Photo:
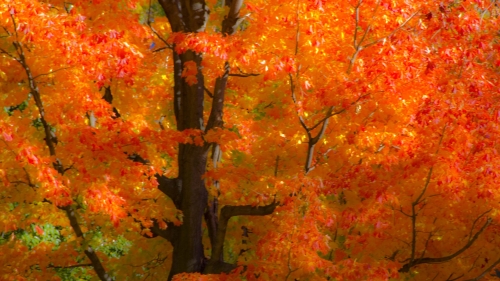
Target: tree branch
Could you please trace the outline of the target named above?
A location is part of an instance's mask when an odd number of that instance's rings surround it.
[[[204,85],[204,89],[208,96],[213,99],[214,97],[213,93],[211,93],[209,89],[205,86]]]
[[[491,224],[492,220],[491,218],[488,218],[484,225],[481,228],[465,245],[454,253],[450,255],[438,258],[419,258],[409,262],[403,265],[398,271],[404,273],[409,272],[409,270],[413,267],[420,264],[428,264],[441,263],[449,261],[462,253],[472,246],[482,232]]]
[[[173,178],[175,179],[168,178],[162,175],[156,174],[155,176],[158,182],[158,189],[161,191],[170,198],[174,203],[177,209],[180,209],[180,204],[181,204],[180,200],[181,198],[182,184],[182,180],[178,178]]]
[[[464,281],[477,281],[481,279],[489,272],[499,264],[500,264],[500,259],[499,259],[494,262],[494,263],[484,270],[481,274],[474,278],[466,280]]]
[[[170,24],[172,32],[180,32],[185,31],[186,28],[183,20],[182,7],[180,1],[170,0],[158,0],[158,1],[163,8]]]
[[[238,27],[242,20],[243,19],[239,17],[239,13],[243,3],[243,0],[232,0],[230,4],[230,8],[228,13],[222,23],[222,34],[225,35],[233,35],[236,31]]]
[[[241,77],[245,77],[258,76],[261,74],[257,73],[246,73],[242,71],[238,66],[237,68],[240,73],[239,74],[231,73],[230,72],[229,76]]]
[[[30,91],[34,98],[36,106],[39,112],[41,122],[44,129],[45,137],[45,142],[49,150],[50,155],[54,157],[56,156],[56,151],[55,147],[57,143],[57,140],[45,118],[45,112],[39,89],[33,76],[30,68],[27,63],[22,43],[19,42],[16,30],[16,40],[13,44],[19,56],[18,61],[24,69],[28,78]],[[84,252],[91,262],[94,269],[101,281],[111,281],[112,279],[102,265],[101,261],[91,246],[87,246]],[[76,216],[76,212],[72,205],[62,207],[58,205],[58,208],[65,211],[66,215],[70,222],[70,224],[77,237],[83,237],[83,233],[81,229]],[[56,157],[57,161],[52,164],[60,175],[64,175],[64,167]],[[14,17],[11,15],[15,29],[17,29]]]
[[[47,268],[61,269],[70,268],[82,267],[93,266],[90,262],[89,264],[79,264],[67,266],[57,266],[49,265]]]
[[[221,128],[223,125],[223,112],[225,93],[230,67],[228,62],[226,62],[224,67],[225,69],[224,74],[216,79],[214,92],[213,97],[211,110],[205,131],[206,132],[212,129],[217,128]]]
[[[221,210],[219,220],[219,225],[217,231],[216,240],[212,247],[212,256],[210,261],[207,267],[211,267],[218,263],[222,262],[221,258],[222,258],[223,249],[227,227],[229,221],[231,217],[238,216],[263,216],[268,215],[273,213],[276,207],[279,203],[275,201],[271,202],[273,203],[263,206],[253,206],[249,205],[237,206],[224,206]]]
[[[244,77],[259,76],[260,74],[249,73],[245,74],[239,74],[232,73],[228,74],[228,76],[233,77]]]
[[[33,79],[37,79],[39,77],[49,75],[59,71],[69,69],[73,67],[63,67],[65,68],[56,69],[58,70],[51,71],[47,73],[36,75],[38,76],[33,77]]]
[[[156,36],[159,39],[166,45],[166,47],[158,49],[152,52],[156,52],[162,49],[168,48],[173,50],[173,46],[168,43],[164,38],[162,38],[152,26],[151,23],[152,22],[150,17],[151,15],[151,0],[149,2],[149,8],[148,13],[147,24],[151,30]]]
[[[363,49],[374,45],[386,39],[391,37],[393,35],[398,31],[404,27],[412,18],[420,12],[420,10],[418,10],[409,17],[399,26],[395,29],[389,34],[374,41],[365,45],[362,47]]]

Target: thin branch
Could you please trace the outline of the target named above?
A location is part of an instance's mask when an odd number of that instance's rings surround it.
[[[212,92],[211,94],[211,91],[205,86],[204,85],[204,89],[208,96],[212,98],[212,100],[214,96]]]
[[[438,145],[438,146],[435,153],[437,155],[440,149],[445,133],[446,127],[447,129],[447,125],[446,123],[442,130],[440,139]]]
[[[8,52],[1,48],[0,49],[0,53],[1,53],[5,54],[18,62],[19,62],[19,59],[16,57],[12,55]]]
[[[424,249],[420,257],[421,258],[423,258],[425,255],[426,251],[428,247],[428,244],[433,235],[433,232],[429,232],[428,238],[427,239],[425,243]]]
[[[412,215],[408,214],[402,210],[402,206],[400,206],[400,210],[393,209],[397,211],[398,211],[404,215],[408,217],[412,217],[410,216]]]
[[[488,213],[492,211],[492,209],[488,210],[483,213],[476,218],[473,223],[471,227],[471,229],[469,235],[469,242],[471,238],[472,240],[472,233],[475,227],[477,222]]]
[[[67,266],[56,266],[50,265],[46,268],[62,269],[69,268],[86,267],[90,267],[94,266],[90,263],[86,264],[79,264]]]
[[[229,76],[243,77],[258,76],[261,74],[257,73],[247,73],[243,71],[238,67],[237,68],[239,72],[239,74],[233,74],[235,73],[231,74],[230,72]]]
[[[455,281],[463,277],[464,275],[465,274],[460,275],[457,277],[452,279],[452,277],[454,274],[455,273],[451,273],[450,276],[445,280],[448,281]]]
[[[500,264],[500,259],[499,259],[494,262],[494,263],[484,270],[481,274],[474,278],[466,280],[464,281],[477,281],[481,279],[482,278],[495,267],[499,264]]]
[[[152,51],[153,52],[157,52],[167,49],[172,49],[171,45],[170,47],[162,47]]]
[[[299,1],[301,0],[297,0],[296,9],[296,20],[297,24],[296,33],[296,38],[295,51],[295,56],[297,56],[299,47],[300,29],[299,11]]]
[[[291,274],[296,271],[300,269],[301,268],[292,269],[290,261],[291,261],[291,253],[292,247],[290,246],[288,253],[288,260],[287,262],[288,272],[285,278],[285,281],[287,281]],[[292,243],[294,242],[289,242]]]
[[[328,114],[322,119],[316,123],[313,127],[309,128],[309,130],[313,130],[322,123],[329,118],[342,113],[346,111],[346,108],[343,108],[343,109],[336,112],[333,112],[333,111],[329,114]],[[358,102],[363,98],[368,96],[372,93],[369,93],[358,97],[358,99],[350,104],[351,106],[356,104]],[[333,105],[332,107],[329,109],[333,109]]]
[[[17,29],[17,25],[14,17],[13,14],[10,14],[11,18],[13,22],[15,36],[16,38],[16,42],[19,42],[18,34]]]
[[[241,74],[230,73],[229,75],[228,73],[228,76],[233,77],[244,77],[259,76],[260,74],[249,73]]]
[[[481,228],[465,245],[454,253],[450,255],[438,258],[419,258],[409,262],[403,265],[398,271],[403,273],[408,272],[413,267],[420,264],[430,264],[441,263],[449,261],[462,253],[472,246],[474,242],[478,239],[479,235],[491,224],[492,220],[491,218],[488,218],[484,225]]]
[[[12,36],[12,35],[8,30],[6,27],[2,26],[3,30],[9,35],[7,36]]]
[[[147,20],[147,24],[151,30],[156,36],[159,39],[167,46],[163,48],[168,48],[173,50],[173,46],[168,43],[164,38],[160,36],[156,30],[152,27],[151,22],[150,15],[151,17],[151,0],[149,2],[148,16]],[[152,52],[156,52],[160,50],[161,48],[159,49]]]
[[[353,38],[353,46],[356,50],[358,48],[357,37],[357,32],[359,25],[359,8],[362,2],[362,0],[359,0],[358,3],[355,8],[355,26]]]
[[[411,217],[412,231],[411,253],[410,261],[409,264],[413,263],[415,259],[417,234],[416,227],[417,214],[415,210],[415,207],[419,204],[422,197],[425,193],[429,185],[433,170],[432,166],[429,170],[426,181],[424,187],[422,191],[415,201],[412,202],[412,207],[411,205],[412,211]]]
[[[291,73],[289,73],[290,85],[291,87],[292,99],[295,105],[296,103],[297,105],[297,101],[295,93],[295,85]],[[297,113],[301,126],[306,130],[306,134],[307,132],[309,138],[313,138],[312,137],[310,134],[310,130],[305,123],[305,122],[302,116],[297,112]]]
[[[395,29],[389,34],[374,41],[365,45],[362,47],[363,49],[374,45],[392,36],[401,29],[416,15],[421,11],[419,10],[418,10],[414,13],[403,22],[400,26]]]
[[[432,175],[433,169],[433,167],[432,166],[429,170],[424,187],[422,191],[415,201],[413,202],[412,203],[413,206],[415,206],[422,202],[421,201],[421,200],[423,196],[427,189],[430,182],[430,179]]]
[[[34,77],[33,78],[33,79],[37,79],[38,77],[43,76],[49,75],[59,71],[69,69],[73,67],[66,67],[64,68],[58,69],[53,71],[47,72],[49,73],[40,74]]]
[[[279,154],[276,158],[275,166],[274,175],[276,177],[278,176],[278,172],[279,162],[280,159]]]

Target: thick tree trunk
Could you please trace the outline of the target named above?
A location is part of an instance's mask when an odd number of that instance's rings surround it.
[[[175,229],[171,242],[174,248],[172,268],[169,277],[169,281],[176,273],[189,272],[202,272],[205,264],[202,241],[202,222],[207,204],[207,191],[202,177],[206,170],[208,145],[180,144],[178,157],[179,173],[178,180],[181,184],[181,192],[176,204],[183,213],[183,224]],[[173,50],[174,66],[174,109],[178,130],[195,129],[204,131],[203,107],[204,97],[204,79],[201,67],[202,55],[189,50],[179,55]],[[173,32],[199,32],[204,31],[208,17],[208,10],[203,0],[192,0],[188,1],[176,0],[159,0],[170,23]],[[181,76],[182,70],[186,62],[195,62],[198,69],[196,85],[189,85]]]
[[[172,267],[169,276],[170,281],[176,273],[214,273],[229,272],[237,266],[225,263],[223,259],[223,249],[225,233],[229,219],[234,216],[243,215],[267,215],[273,212],[278,203],[274,201],[270,204],[265,206],[226,206],[221,209],[221,219],[218,218],[218,205],[214,204],[208,208],[208,194],[202,177],[206,170],[208,151],[212,144],[208,143],[200,144],[180,144],[178,158],[179,174],[177,179],[168,179],[158,175],[160,185],[159,189],[172,199],[177,207],[183,212],[183,223],[179,226],[170,225],[166,230],[159,229],[156,223],[152,230],[154,234],[165,238],[171,242],[173,246]],[[179,55],[173,47],[174,71],[174,110],[178,131],[184,131],[192,128],[203,134],[212,129],[223,127],[223,120],[224,94],[231,66],[226,61],[224,74],[216,80],[211,109],[206,128],[204,121],[204,103],[205,87],[201,64],[203,58],[201,54],[189,50]],[[206,6],[205,0],[159,0],[169,21],[173,32],[195,33],[204,31],[208,18],[209,11]],[[222,23],[222,35],[227,36],[234,34],[240,21],[239,12],[242,6],[243,0],[234,0],[225,2],[229,9],[228,14]],[[208,220],[209,232],[212,250],[212,256],[210,260],[206,260],[203,249],[202,240],[202,221],[205,216]],[[181,75],[186,62],[195,62],[197,66],[197,83],[190,86]]]
[[[185,144],[180,144],[178,157],[179,173],[179,178],[182,188],[178,204],[183,214],[183,223],[176,231],[175,239],[171,241],[174,248],[173,255],[173,262],[169,280],[177,273],[186,272],[202,272],[205,260],[202,242],[202,222],[207,202],[207,191],[202,177],[206,170],[208,149],[207,145]],[[177,130],[182,131],[188,129],[204,130],[203,110],[204,92],[204,78],[201,71],[201,55],[188,51],[180,55],[175,54],[176,64],[182,66],[189,61],[195,61],[198,67],[197,83],[193,85],[188,85],[183,78],[178,77],[182,68],[177,67],[175,90],[175,103],[174,107],[177,121]]]
[[[183,215],[183,223],[176,232],[176,236],[172,242],[174,248],[173,255],[173,261],[169,279],[178,273],[185,272],[202,272],[204,265],[204,258],[202,240],[202,221],[207,203],[207,193],[202,176],[205,171],[207,153],[204,147],[189,144],[187,145],[181,145],[179,157],[179,177],[182,182],[181,200],[180,204]]]

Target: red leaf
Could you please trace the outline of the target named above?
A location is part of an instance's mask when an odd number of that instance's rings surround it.
[[[2,134],[4,139],[9,142],[12,141],[12,135],[10,134],[8,134],[4,132]]]
[[[44,233],[43,229],[41,227],[37,225],[36,224],[35,229],[38,234],[39,235],[43,235]]]

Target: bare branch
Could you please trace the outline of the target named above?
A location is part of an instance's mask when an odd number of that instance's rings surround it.
[[[12,55],[8,52],[1,48],[0,49],[0,54],[5,54],[18,62],[19,62],[19,59],[16,57]]]
[[[424,187],[422,191],[415,201],[412,202],[412,207],[411,205],[412,211],[411,217],[412,231],[411,253],[410,262],[410,264],[414,262],[415,258],[416,251],[416,247],[417,233],[416,228],[417,212],[415,211],[415,207],[419,204],[422,197],[426,191],[430,182],[430,179],[432,175],[433,170],[432,166],[429,170],[426,181]]]
[[[171,49],[174,47],[162,47],[160,48],[159,48],[155,50],[151,51],[154,52],[159,52],[166,49]]]
[[[279,154],[276,158],[275,168],[274,172],[274,176],[276,177],[278,176],[278,172],[279,162],[280,159]]]
[[[70,268],[83,267],[94,266],[90,263],[86,264],[79,264],[67,266],[57,266],[49,265],[47,268],[61,269]]]
[[[226,232],[228,223],[231,217],[238,216],[263,216],[267,215],[272,214],[279,203],[274,201],[268,205],[262,206],[254,206],[250,205],[236,206],[224,206],[221,210],[219,220],[219,225],[217,230],[216,241],[212,247],[212,258],[214,262],[222,255]]]
[[[435,153],[437,155],[440,149],[445,133],[446,127],[447,129],[447,125],[446,123],[442,130],[440,139],[438,145],[438,146]]]
[[[353,45],[354,49],[358,49],[357,36],[357,32],[359,25],[359,9],[362,2],[362,0],[359,0],[358,3],[355,8],[355,26],[353,40]]]
[[[489,272],[495,267],[499,264],[500,264],[500,259],[499,259],[494,262],[494,263],[484,270],[481,274],[474,278],[466,280],[464,281],[477,281],[481,279]]]
[[[292,99],[295,104],[297,104],[297,101],[295,91],[295,85],[291,73],[289,73],[290,85],[291,87]],[[309,138],[313,138],[312,137],[310,133],[310,128],[308,128],[302,116],[297,113],[298,117],[301,125],[305,130],[308,135]]]
[[[428,245],[429,242],[433,235],[432,231],[431,233],[430,231],[427,239],[425,243],[424,249],[420,257],[421,258],[423,258],[425,255]]]
[[[474,236],[461,248],[454,253],[450,255],[438,258],[419,258],[409,262],[403,265],[398,271],[403,273],[408,272],[413,267],[420,264],[430,264],[441,263],[449,261],[462,253],[472,246],[474,242],[478,239],[479,235],[491,224],[492,220],[491,218],[488,218],[484,225],[482,226],[480,230],[476,232]]]
[[[452,279],[452,276],[455,274],[453,273],[445,280],[448,281],[454,281],[459,279],[464,276],[464,274],[460,275],[457,277]]]
[[[471,227],[471,229],[469,235],[469,241],[471,240],[473,236],[472,237],[472,233],[475,227],[477,222],[488,213],[492,211],[492,209],[490,209],[486,211],[477,217],[474,221]]]
[[[205,86],[204,85],[204,89],[207,94],[207,95],[213,99],[214,96],[213,93],[211,93],[209,89]]]
[[[309,130],[313,130],[322,123],[329,118],[342,113],[346,111],[346,108],[344,108],[336,112],[333,112],[333,108],[334,108],[333,106],[329,108],[330,113],[328,114],[322,119],[316,123],[313,127],[309,128]],[[350,104],[351,106],[356,104],[358,102],[363,98],[368,96],[372,93],[369,93],[358,97],[355,101]]]
[[[73,67],[66,67],[64,68],[58,69],[53,71],[47,72],[49,73],[40,74],[34,77],[33,78],[33,79],[37,79],[38,77],[43,76],[49,75],[59,71],[69,69]]]
[[[245,77],[258,76],[261,74],[247,73],[243,74],[239,74],[231,73],[232,74],[228,74],[228,76],[233,77]]]
[[[223,127],[223,113],[225,94],[230,67],[227,61],[224,66],[224,74],[216,79],[215,84],[211,109],[210,113],[205,130],[206,133],[211,129]]]
[[[243,71],[238,67],[237,68],[239,72],[239,74],[230,73],[229,76],[243,77],[258,76],[261,74],[257,73],[247,73]]]

